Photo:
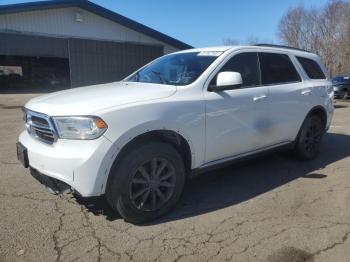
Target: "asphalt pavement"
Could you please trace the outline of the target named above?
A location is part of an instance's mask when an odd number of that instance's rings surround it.
[[[88,199],[82,199],[69,194],[58,196],[50,194],[46,189],[30,176],[28,171],[19,164],[16,158],[15,144],[19,133],[24,129],[20,107],[31,97],[36,95],[1,94],[0,102],[0,261],[138,261],[268,261],[272,262],[313,261],[326,261],[349,262],[350,255],[350,100],[336,103],[335,115],[331,128],[325,137],[320,156],[316,160],[309,162],[298,162],[285,153],[277,153],[245,162],[238,166],[233,166],[203,174],[187,183],[185,193],[177,208],[165,217],[147,225],[137,226],[127,223],[111,211],[103,197]]]

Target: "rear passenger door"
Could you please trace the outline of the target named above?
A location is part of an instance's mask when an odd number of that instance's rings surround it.
[[[269,92],[268,114],[269,118],[267,126],[267,145],[273,145],[294,140],[298,132],[300,125],[309,109],[308,95],[311,91],[306,83],[302,82],[300,75],[295,66],[291,58],[288,54],[280,53],[274,53],[262,52],[258,54],[259,58],[261,74],[261,81],[264,86],[268,86]]]

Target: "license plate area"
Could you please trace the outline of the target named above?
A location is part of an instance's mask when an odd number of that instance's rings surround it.
[[[26,168],[30,167],[29,166],[29,162],[27,148],[23,146],[20,142],[17,142],[16,144],[17,154],[17,158],[22,165]]]

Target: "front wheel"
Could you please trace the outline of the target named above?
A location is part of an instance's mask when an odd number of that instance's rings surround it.
[[[321,120],[318,116],[312,115],[307,117],[304,122],[299,133],[298,137],[296,141],[295,148],[294,150],[297,157],[301,160],[309,160],[313,159],[318,155],[323,136],[325,132],[324,126]]]
[[[143,223],[157,218],[169,211],[176,204],[180,197],[184,186],[185,176],[185,169],[182,158],[172,146],[165,143],[157,142],[151,142],[140,146],[127,154],[118,161],[117,165],[113,168],[106,194],[107,199],[112,208],[116,211],[127,221],[134,223]]]

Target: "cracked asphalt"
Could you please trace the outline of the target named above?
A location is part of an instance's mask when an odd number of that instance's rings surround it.
[[[20,106],[33,95],[0,95],[0,261],[176,261],[268,261],[272,262],[321,261],[349,261],[350,249],[350,100],[336,103],[336,110],[332,126],[325,138],[319,158],[311,162],[299,162],[282,153],[269,155],[234,166],[204,174],[188,182],[183,198],[175,210],[163,218],[147,225],[137,226],[125,222],[111,211],[103,198],[81,199],[69,194],[58,196],[51,195],[47,190],[30,176],[28,171],[16,161],[15,144],[18,135],[24,127],[21,118]]]

